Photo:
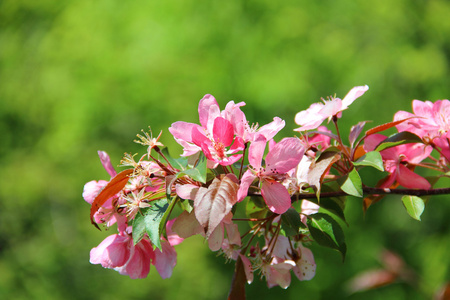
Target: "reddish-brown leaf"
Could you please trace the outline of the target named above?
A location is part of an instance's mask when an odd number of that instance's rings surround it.
[[[214,229],[218,226],[225,216],[231,211],[232,207],[237,201],[237,194],[239,187],[237,179],[234,175],[230,174],[221,178],[222,179],[215,178],[208,188],[200,188],[194,200],[195,216],[204,229],[207,237],[212,233]]]
[[[365,136],[367,136],[386,130],[395,126],[405,121],[416,117],[410,117],[408,118],[396,121],[390,122],[377,126],[366,131]]]
[[[119,173],[113,178],[110,181],[101,192],[97,195],[92,204],[90,214],[91,223],[100,229],[94,220],[94,215],[103,204],[110,198],[115,195],[123,189],[128,181],[130,175],[133,173],[134,169],[128,169]]]

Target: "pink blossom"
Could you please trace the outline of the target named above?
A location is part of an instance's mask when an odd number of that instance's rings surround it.
[[[127,219],[125,215],[118,212],[116,204],[119,202],[125,202],[117,196],[112,197],[105,202],[95,214],[94,217],[95,222],[99,224],[104,223],[109,227],[117,222],[120,232],[124,231],[126,227],[126,223]],[[93,180],[85,184],[83,191],[83,197],[85,201],[92,205],[92,204],[97,196],[101,191],[110,181],[101,180],[97,181]],[[111,164],[110,159],[107,153],[103,151],[97,151],[102,164],[105,169],[111,177],[111,178],[117,175],[117,173]]]
[[[261,193],[270,210],[278,214],[284,213],[291,205],[291,200],[288,190],[280,182],[287,178],[287,173],[298,165],[304,153],[304,149],[302,144],[298,138],[285,138],[278,143],[270,150],[265,159],[266,163],[265,169],[261,165],[267,141],[264,136],[259,135],[249,148],[249,162],[251,166],[244,174],[241,180],[241,184],[238,193],[238,201],[242,201],[246,197],[248,190],[254,179],[258,178],[260,182]]]
[[[432,186],[430,184],[426,179],[412,171],[408,166],[409,165],[413,166],[419,163],[424,159],[428,157],[432,150],[432,148],[420,143],[413,144],[406,144],[397,146],[380,151],[380,153],[383,159],[385,170],[391,174],[389,175],[380,186],[382,188],[389,188],[396,182],[406,188],[428,189]],[[386,139],[386,136],[379,134],[373,134],[365,139],[364,150],[367,151],[373,151],[382,140]]]
[[[244,101],[235,105],[233,101],[230,101],[227,105],[225,109],[221,115],[232,123],[235,130],[235,134],[240,137],[243,141],[245,143],[254,141],[256,134],[262,134],[269,142],[285,125],[285,121],[278,117],[274,117],[272,122],[269,123],[260,127],[256,124],[250,125],[240,107],[245,105]]]
[[[263,262],[262,271],[266,278],[269,288],[278,285],[283,288],[287,288],[290,284],[291,280],[290,270],[292,270],[299,280],[310,280],[315,276],[316,266],[311,250],[305,247],[299,242],[295,245],[286,236],[278,236],[272,252],[272,259],[267,263]]]
[[[161,237],[161,251],[157,247],[154,251],[155,259],[151,262],[155,267],[162,278],[165,279],[171,277],[174,268],[177,262],[177,254],[173,246],[170,242]]]
[[[105,268],[114,269],[123,275],[128,275],[131,279],[144,278],[149,274],[151,260],[155,257],[152,247],[149,241],[143,238],[138,244],[134,245],[133,241],[130,235],[126,234],[115,234],[109,236],[96,247],[91,250],[90,255],[90,262],[93,264],[100,264]]]
[[[412,105],[414,114],[408,112],[402,111],[397,112],[394,117],[394,121],[403,120],[401,119],[412,118],[396,126],[399,131],[409,131],[421,137],[427,136],[432,139],[440,136],[450,137],[450,101],[445,99],[446,100],[439,100],[434,103],[427,101],[413,100]]]
[[[183,146],[183,156],[189,156],[201,151],[203,151],[208,160],[214,164],[214,168],[217,164],[228,165],[232,164],[241,158],[242,154],[235,154],[239,151],[243,150],[244,146],[242,138],[235,135],[235,129],[232,122],[228,119],[232,118],[231,111],[235,110],[233,105],[227,106],[228,110],[221,112],[218,103],[212,95],[205,95],[200,101],[198,110],[199,114],[200,125],[183,122],[177,122],[173,123],[169,130],[179,144]]]
[[[298,131],[302,131],[314,129],[318,127],[325,119],[330,119],[334,116],[341,117],[341,112],[349,107],[348,106],[361,96],[370,88],[366,85],[364,86],[358,86],[351,89],[343,99],[332,97],[328,100],[323,100],[324,103],[315,103],[310,106],[307,110],[301,111],[295,116],[295,123],[301,126],[294,130]]]

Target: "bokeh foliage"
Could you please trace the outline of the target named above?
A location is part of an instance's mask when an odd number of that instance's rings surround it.
[[[324,97],[335,93],[342,98],[352,86],[368,84],[371,89],[344,113],[341,126],[346,129],[360,120],[373,120],[378,124],[389,121],[397,110],[410,110],[411,99],[435,100],[449,97],[450,21],[450,4],[444,0],[399,1],[334,0],[312,1],[235,0],[227,1],[184,0],[152,1],[72,0],[62,1],[2,0],[0,4],[0,162],[2,168],[0,179],[0,298],[9,299],[224,299],[230,283],[233,264],[223,265],[223,259],[210,252],[200,238],[178,245],[179,262],[171,279],[161,280],[154,269],[147,280],[133,280],[89,263],[89,250],[98,244],[108,233],[97,231],[89,222],[89,207],[81,197],[84,182],[108,178],[96,155],[97,150],[106,150],[117,164],[124,152],[143,153],[144,148],[132,142],[136,133],[150,125],[155,133],[163,130],[162,142],[169,146],[173,155],[182,152],[167,130],[171,123],[180,120],[197,122],[197,103],[206,92],[215,95],[222,107],[230,100],[247,102],[244,111],[250,121],[264,124],[277,115],[286,120],[287,125],[279,137],[293,134],[295,113]],[[402,207],[400,199],[389,198],[376,205],[363,217],[360,200],[350,197],[347,210],[349,227],[345,229],[349,251],[344,264],[338,254],[326,249],[313,248],[318,266],[316,278],[310,282],[294,282],[287,291],[277,288],[268,290],[259,279],[248,287],[249,299],[284,298],[335,299],[348,297],[352,299],[428,299],[450,276],[450,240],[448,220],[450,204],[446,196],[431,198],[420,223],[410,218]],[[378,267],[377,256],[383,247],[396,251],[420,274],[419,284],[414,287],[401,283],[363,294],[347,295],[345,283],[359,271]]]

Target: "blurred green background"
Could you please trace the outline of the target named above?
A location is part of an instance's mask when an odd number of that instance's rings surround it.
[[[222,108],[229,100],[246,101],[244,111],[250,121],[265,124],[276,115],[286,120],[287,125],[277,138],[293,134],[295,113],[324,97],[335,93],[342,98],[353,86],[367,84],[371,89],[346,111],[341,121],[344,132],[361,120],[373,120],[375,125],[390,121],[397,110],[411,110],[411,99],[435,100],[449,97],[450,23],[450,3],[444,0],[398,1],[336,0],[312,1],[234,0],[224,1],[184,0],[150,1],[71,0],[63,1],[1,0],[0,5],[0,198],[0,299],[226,299],[234,266],[211,252],[200,238],[189,240],[178,246],[178,264],[171,279],[161,280],[154,267],[146,280],[133,280],[89,262],[89,251],[111,233],[97,231],[89,222],[89,205],[80,197],[86,181],[110,178],[99,162],[96,150],[107,151],[116,165],[124,152],[143,153],[145,149],[132,142],[138,132],[150,125],[155,133],[163,130],[162,142],[175,154],[182,152],[167,130],[171,123],[179,120],[198,122],[197,106],[204,93],[214,94]],[[347,210],[349,227],[344,227],[349,250],[344,264],[337,252],[313,247],[317,265],[317,276],[310,282],[293,281],[287,291],[277,287],[270,289],[258,278],[247,289],[249,299],[427,299],[450,278],[450,229],[448,218],[450,207],[448,195],[431,199],[420,223],[408,217],[398,198],[388,198],[374,206],[364,217],[359,199],[349,198]],[[349,295],[345,287],[349,279],[364,270],[381,267],[377,257],[384,247],[397,252],[420,275],[419,284],[413,287],[401,282],[373,291]]]

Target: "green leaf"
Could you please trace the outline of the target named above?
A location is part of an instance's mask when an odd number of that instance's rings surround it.
[[[341,219],[348,225],[344,215],[345,203],[346,197],[332,197],[330,198],[324,198],[320,199],[320,204],[317,199],[309,199],[307,200],[313,202],[318,205],[322,208],[334,214]],[[327,192],[327,189],[323,189],[324,192]]]
[[[376,148],[375,151],[381,151],[385,149],[393,147],[404,144],[413,143],[423,143],[420,137],[410,132],[404,131],[392,135],[387,138],[380,143]]]
[[[249,200],[247,201],[246,208],[246,215],[251,218],[257,219],[261,219],[266,217],[268,210],[264,200],[262,197],[258,197],[254,196],[256,197],[249,197]]]
[[[175,168],[179,170],[184,170],[186,167],[188,163],[188,159],[184,157],[180,157],[176,159],[172,158],[169,153],[167,147],[166,147],[161,150],[161,151],[167,159],[171,165]]]
[[[349,173],[348,173],[345,180],[341,186],[341,190],[350,195],[352,195],[358,197],[363,197],[362,182],[360,177],[358,173],[355,168]]]
[[[289,208],[285,213],[281,215],[281,227],[284,231],[287,237],[288,236],[294,236],[299,234],[299,231],[300,227],[304,228],[306,227],[301,221],[299,213],[294,209],[293,208]]]
[[[151,207],[146,208],[142,209],[137,213],[135,218],[133,222],[133,238],[134,244],[137,244],[143,237],[147,232],[152,243],[156,247],[161,250],[160,237],[161,234],[160,229],[160,224],[163,219],[164,214],[169,206],[166,198],[154,201],[151,202]]]
[[[402,201],[409,215],[413,218],[419,221],[421,220],[420,217],[423,212],[425,207],[425,203],[423,199],[419,197],[410,195],[406,195],[402,197]]]
[[[178,173],[180,175],[178,176],[187,175],[196,181],[198,181],[202,183],[206,183],[207,173],[207,160],[204,154],[202,152],[199,156],[194,168],[185,170],[185,171]]]
[[[384,169],[382,157],[380,153],[376,151],[372,151],[367,153],[354,162],[352,163],[356,166],[370,166],[375,168],[381,171],[384,171]]]
[[[309,216],[307,222],[308,227],[311,235],[318,244],[322,246],[331,248],[337,250],[341,253],[344,261],[345,257],[346,251],[346,246],[343,231],[340,225],[329,215],[321,213],[317,213]]]

